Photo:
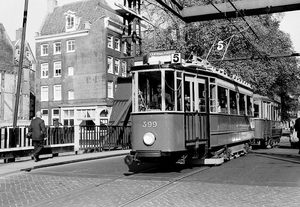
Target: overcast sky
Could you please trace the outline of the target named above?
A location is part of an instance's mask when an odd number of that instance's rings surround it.
[[[22,28],[24,8],[25,0],[0,0],[0,21],[4,26],[11,40],[15,40],[15,32],[18,28]],[[26,31],[26,40],[29,41],[31,48],[35,53],[35,46],[34,39],[35,33],[39,30],[46,13],[47,5],[47,0],[29,0],[28,11],[27,26]],[[292,12],[286,12],[280,28],[284,31],[290,34],[294,47],[295,51],[300,53],[300,28],[299,23],[300,15],[300,11],[296,11]],[[67,3],[79,1],[77,0],[58,0],[58,4],[59,6]],[[110,0],[106,0],[112,5],[114,1]],[[119,2],[124,2],[121,0],[116,0]]]

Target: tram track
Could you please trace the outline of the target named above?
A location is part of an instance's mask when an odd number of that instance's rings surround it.
[[[160,186],[155,188],[148,192],[131,199],[128,201],[120,205],[117,206],[119,207],[124,207],[132,204],[136,202],[137,202],[145,197],[154,193],[158,191],[171,185],[176,182],[193,175],[209,169],[212,167],[202,167],[193,171],[186,173],[183,175],[173,178],[166,183]]]

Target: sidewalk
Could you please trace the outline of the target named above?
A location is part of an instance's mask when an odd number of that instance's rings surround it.
[[[30,171],[34,169],[42,168],[52,166],[61,165],[65,164],[78,162],[91,160],[100,159],[117,156],[124,156],[128,154],[129,154],[130,150],[115,150],[111,151],[104,151],[100,152],[88,153],[76,155],[74,154],[55,157],[41,157],[41,161],[37,162],[34,161],[29,158],[26,159],[28,160],[14,162],[10,163],[0,163],[0,176],[6,175],[12,173],[16,173],[22,171]]]

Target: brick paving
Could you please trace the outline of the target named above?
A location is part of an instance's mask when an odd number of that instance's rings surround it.
[[[23,172],[13,174],[6,174],[0,178],[0,207],[19,207],[28,206],[33,207],[37,206],[54,207],[95,207],[99,207],[103,206],[108,207],[168,207],[168,206],[177,207],[185,206],[190,207],[198,207],[202,206],[207,207],[232,207],[236,206],[243,207],[259,207],[263,206],[268,207],[289,207],[300,206],[300,186],[289,184],[289,187],[283,186],[277,186],[280,184],[268,185],[260,185],[258,182],[251,185],[247,185],[242,182],[240,184],[234,183],[210,183],[199,180],[187,180],[175,182],[169,185],[167,181],[155,181],[146,179],[142,180],[136,180],[132,177],[108,178],[92,178],[63,176],[41,175]],[[284,155],[291,154],[295,160],[300,160],[296,149],[283,148],[267,150],[264,152],[270,154],[278,152]],[[299,169],[297,162],[293,168],[288,168],[291,170]],[[299,176],[296,177],[295,183],[300,183]],[[248,180],[254,179],[250,172]],[[291,164],[284,164],[285,168]],[[263,175],[261,179],[267,179]],[[260,173],[264,173],[263,168]],[[290,176],[294,177],[292,172]]]
[[[109,181],[109,179],[89,178],[64,177],[40,175],[18,174],[19,175],[7,176],[0,178],[0,206],[6,207],[15,206],[40,206],[47,207],[51,206],[70,207],[84,206],[89,207],[108,207],[112,206],[141,207],[180,207],[184,206],[191,207],[198,207],[202,206],[207,207],[232,207],[236,206],[243,207],[255,207],[268,206],[277,207],[288,207],[299,206],[300,196],[300,187],[258,186],[239,185],[225,184],[218,184],[202,182],[176,182],[149,194],[150,195],[141,196],[149,192],[168,183],[167,181],[134,180],[120,179]],[[127,202],[127,205],[122,205]]]
[[[37,175],[33,175],[25,173],[19,173],[21,174],[7,175],[0,178],[0,207],[21,206],[29,206],[47,199],[56,197],[85,187],[89,187],[94,186],[98,184],[106,182],[108,179],[83,178],[65,177],[53,176]]]

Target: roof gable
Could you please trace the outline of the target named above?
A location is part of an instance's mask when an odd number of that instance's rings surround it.
[[[84,27],[85,22],[89,21],[91,25],[100,17],[104,15],[116,21],[121,23],[120,18],[115,14],[103,8],[103,5],[107,7],[111,8],[105,0],[85,0],[71,3],[55,8],[52,13],[48,14],[45,20],[39,35],[50,35],[64,33],[66,32],[66,13],[70,12],[74,12],[74,13],[80,20],[78,27],[78,30],[82,30],[85,26]]]

